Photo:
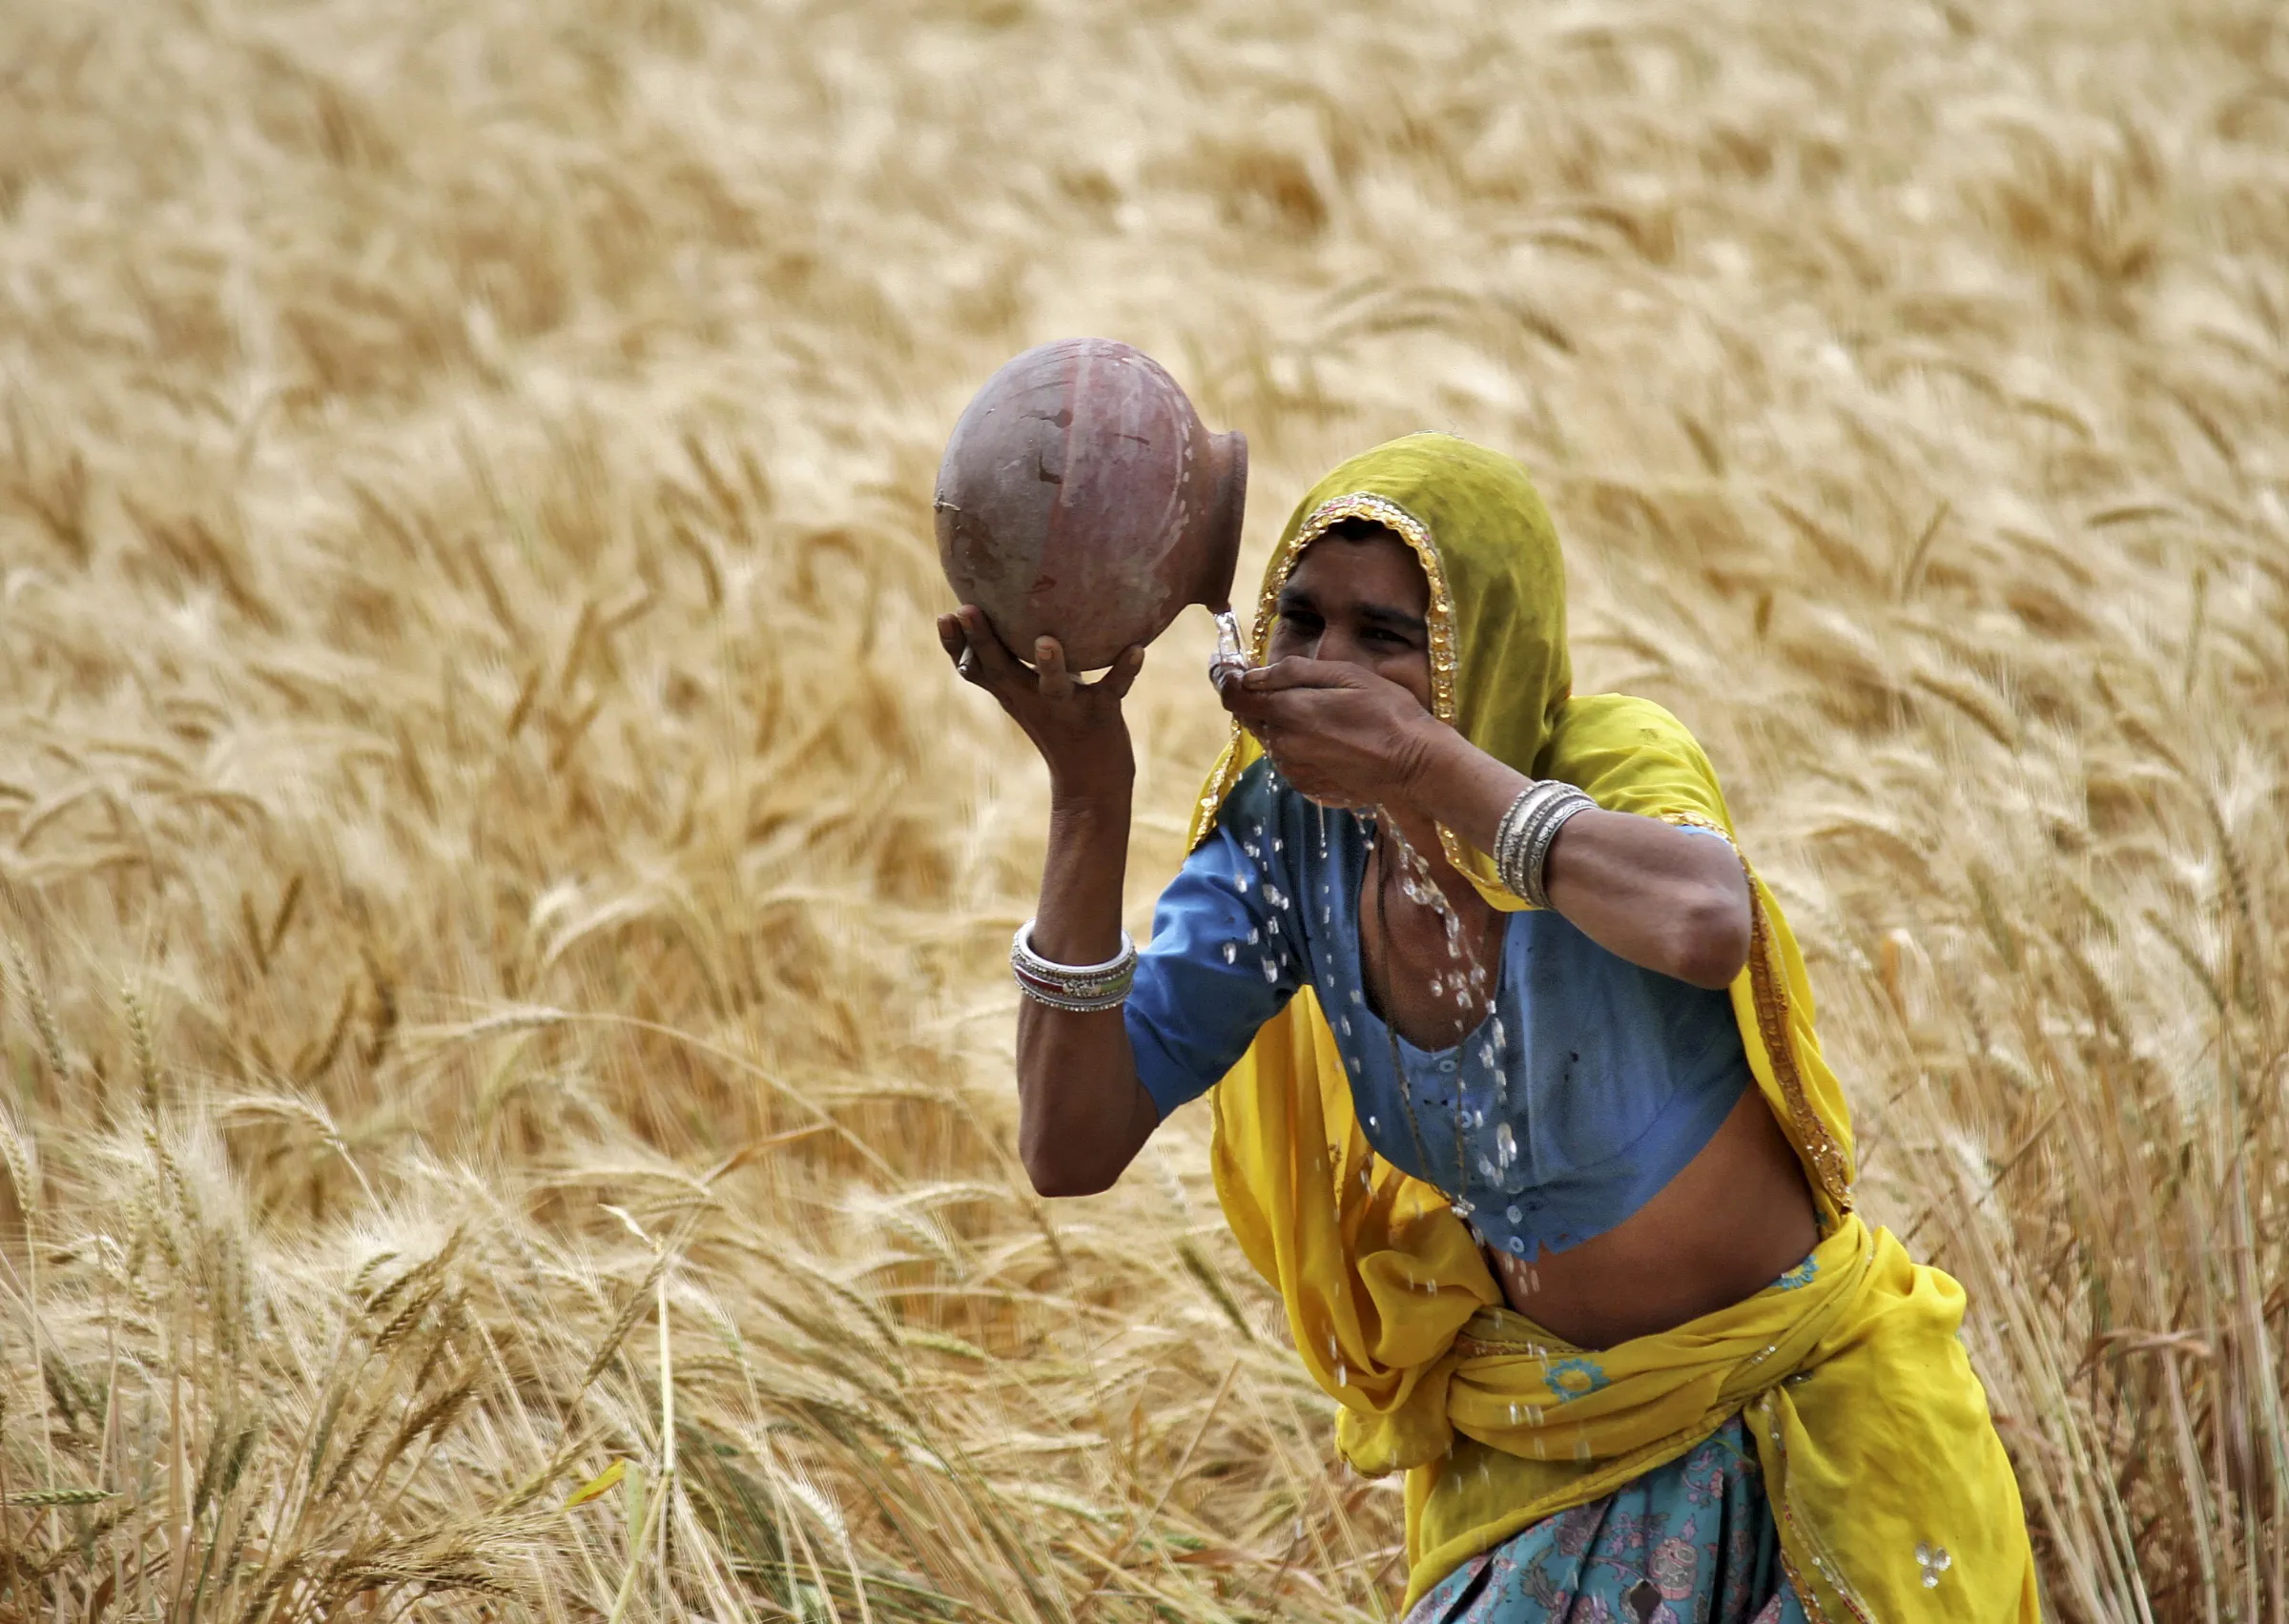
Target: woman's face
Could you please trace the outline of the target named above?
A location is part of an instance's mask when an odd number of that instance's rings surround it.
[[[1334,532],[1312,543],[1299,557],[1278,597],[1274,627],[1266,651],[1268,663],[1296,657],[1352,664],[1405,688],[1427,710],[1433,708],[1427,612],[1429,597],[1428,582],[1412,548],[1386,530],[1378,528],[1359,538]]]

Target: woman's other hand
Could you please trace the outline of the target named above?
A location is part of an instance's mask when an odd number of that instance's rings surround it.
[[[1329,806],[1366,807],[1406,797],[1420,772],[1436,732],[1445,730],[1406,688],[1349,662],[1289,657],[1248,671],[1220,689],[1226,709],[1248,728],[1288,781],[1310,800]]]
[[[1037,640],[1032,667],[1023,663],[1004,645],[980,608],[967,604],[958,610],[937,617],[939,642],[964,680],[988,691],[1023,730],[1049,767],[1053,794],[1062,799],[1119,797],[1124,804],[1134,777],[1133,750],[1120,705],[1142,668],[1144,649],[1134,646],[1123,651],[1106,674],[1094,683],[1083,683],[1067,668],[1060,641],[1047,635]]]
[[[1032,948],[1056,964],[1102,964],[1119,955],[1134,763],[1121,704],[1142,666],[1142,648],[1125,649],[1106,675],[1091,685],[1074,679],[1056,638],[1039,639],[1032,668],[1008,651],[980,608],[969,605],[937,619],[940,644],[964,679],[991,693],[1038,748],[1051,773],[1052,802],[1041,900],[1032,929]],[[1074,1012],[1021,999],[1018,1020],[1016,1064],[1020,1100],[1019,1154],[1038,1192],[1045,1196],[1084,1195],[1109,1188],[1145,1141],[1159,1121],[1158,1108],[1139,1081],[1124,1018],[1116,1011]]]

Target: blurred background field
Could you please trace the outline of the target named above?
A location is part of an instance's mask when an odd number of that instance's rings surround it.
[[[1308,480],[1344,453],[1424,426],[1483,438],[1535,468],[1570,548],[1578,683],[1660,698],[1702,734],[1799,935],[1864,1128],[1866,1206],[1969,1285],[1968,1338],[2020,1470],[2054,1616],[2132,1623],[2288,1617],[2289,1077],[2289,17],[2269,1],[1432,1],[1408,7],[1050,0],[47,1],[0,14],[0,1617],[1040,1620],[1385,1619],[1401,1573],[1396,1486],[1351,1477],[1206,1182],[1204,1112],[1181,1113],[1113,1195],[1044,1204],[1014,1162],[1006,933],[1030,911],[1045,788],[1021,739],[943,667],[928,497],[942,437],[970,390],[1017,348],[1076,332],[1140,343],[1255,452],[1248,573]],[[1130,894],[1141,930],[1219,734],[1197,613],[1154,649],[1132,709],[1143,768]]]

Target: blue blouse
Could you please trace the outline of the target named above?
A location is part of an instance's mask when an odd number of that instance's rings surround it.
[[[1163,894],[1124,1013],[1140,1079],[1164,1116],[1215,1084],[1303,983],[1312,984],[1351,1075],[1355,1109],[1371,1145],[1396,1167],[1443,1190],[1486,1243],[1525,1259],[1576,1245],[1623,1223],[1670,1182],[1708,1141],[1752,1079],[1729,997],[1632,964],[1599,946],[1554,911],[1507,914],[1492,1013],[1456,1047],[1424,1051],[1389,1028],[1364,1001],[1358,910],[1369,830],[1355,814],[1320,809],[1276,780],[1259,760],[1226,800],[1216,833],[1193,853]]]

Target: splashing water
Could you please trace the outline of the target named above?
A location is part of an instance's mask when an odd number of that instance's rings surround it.
[[[1217,645],[1208,664],[1211,683],[1221,690],[1229,681],[1235,680],[1251,667],[1251,662],[1234,612],[1228,608],[1213,613],[1217,628]]]

